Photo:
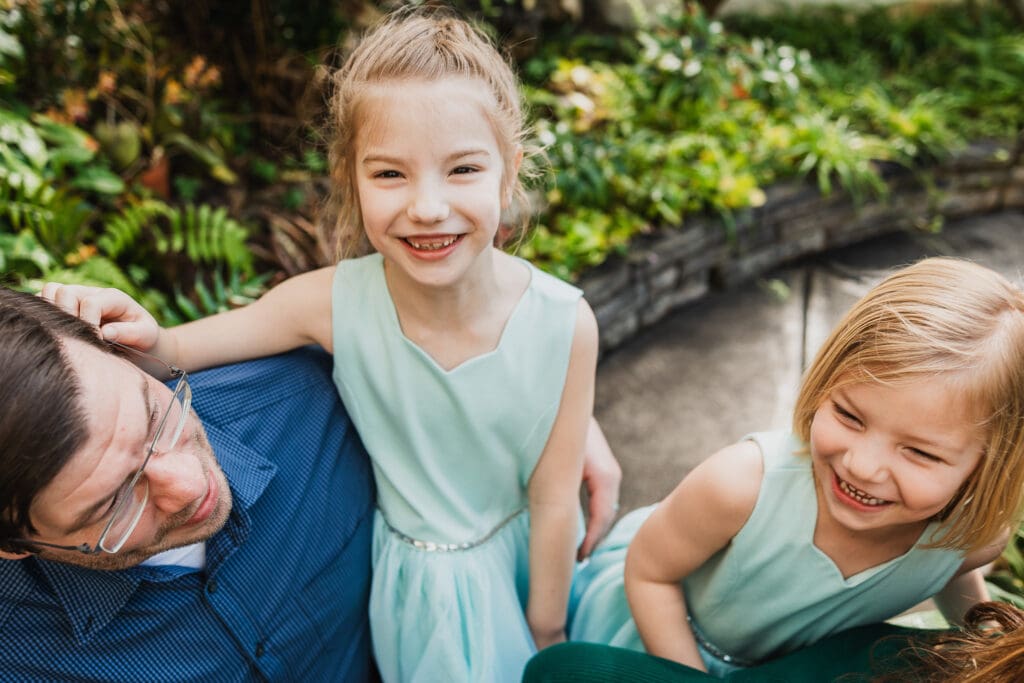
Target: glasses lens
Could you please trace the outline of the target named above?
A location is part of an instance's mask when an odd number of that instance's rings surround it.
[[[148,500],[149,488],[148,481],[142,476],[116,506],[109,526],[99,541],[99,547],[106,552],[111,553],[117,552],[129,538],[144,510]]]
[[[170,451],[176,446],[185,425],[191,399],[191,392],[187,381],[181,381],[176,388],[171,401],[158,429],[158,433],[153,444],[153,451],[162,453]]]

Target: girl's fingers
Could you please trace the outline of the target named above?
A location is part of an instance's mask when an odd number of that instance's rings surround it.
[[[105,321],[134,321],[139,319],[142,308],[123,292],[113,289],[98,289],[86,293],[80,297],[78,316],[91,324],[98,326]]]
[[[53,303],[56,292],[62,285],[55,282],[47,282],[43,287],[39,296]]]
[[[98,328],[104,339],[134,346],[144,350],[154,345],[159,331],[155,321],[141,306],[125,293],[113,288],[88,287],[79,285],[65,285],[50,282],[45,285],[39,295],[67,312]]]
[[[155,345],[158,333],[155,323],[151,326],[141,323],[114,322],[105,324],[100,328],[101,335],[105,340],[133,347],[142,351],[147,351]]]
[[[78,285],[59,285],[52,289],[52,294],[49,298],[50,301],[69,314],[79,317],[79,311],[81,300],[91,288]]]

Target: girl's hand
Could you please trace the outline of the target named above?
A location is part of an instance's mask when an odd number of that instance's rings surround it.
[[[50,282],[43,287],[41,296],[67,312],[97,327],[100,335],[104,340],[116,342],[144,351],[149,351],[154,348],[159,340],[161,329],[151,314],[124,292],[116,289],[62,284]]]
[[[577,552],[577,560],[582,560],[589,556],[599,541],[605,536],[615,519],[619,509],[618,503],[622,471],[596,419],[590,417],[584,449],[584,458],[582,478],[588,494],[588,520],[585,538]]]

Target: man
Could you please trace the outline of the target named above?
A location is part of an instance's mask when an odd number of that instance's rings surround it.
[[[0,289],[0,680],[243,680],[360,681],[374,678],[366,613],[369,589],[373,488],[367,458],[330,381],[330,357],[310,349],[188,376],[169,367],[173,379],[166,385],[136,367],[142,354],[101,343],[92,327],[37,297]],[[584,550],[588,551],[611,522],[620,473],[597,429],[587,458],[592,517]]]

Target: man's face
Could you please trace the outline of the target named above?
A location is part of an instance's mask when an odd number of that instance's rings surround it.
[[[171,399],[171,390],[127,361],[71,339],[65,343],[67,357],[77,372],[81,386],[80,403],[88,425],[88,440],[58,474],[32,501],[31,516],[38,540],[63,545],[89,544],[94,547],[111,515],[113,494],[141,467],[158,422]],[[217,462],[197,416],[192,411],[173,450],[153,453],[142,475],[149,485],[149,499],[134,530],[119,552],[88,555],[44,547],[41,557],[96,569],[117,569],[134,566],[159,552],[205,540],[222,527],[231,509],[231,497],[227,481]]]

